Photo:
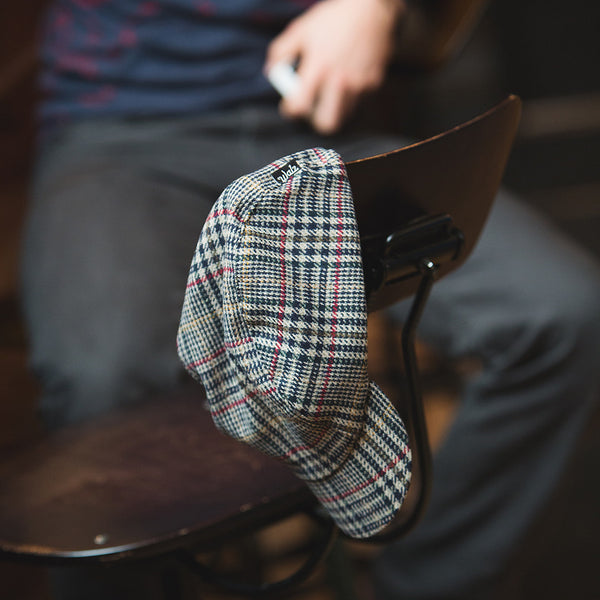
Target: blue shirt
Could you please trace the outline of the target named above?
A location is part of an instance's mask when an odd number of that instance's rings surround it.
[[[268,43],[288,22],[317,0],[55,0],[47,15],[42,35],[40,84],[43,97],[40,107],[42,123],[55,124],[79,118],[107,116],[147,116],[197,113],[275,97],[274,92],[262,74],[262,68]]]

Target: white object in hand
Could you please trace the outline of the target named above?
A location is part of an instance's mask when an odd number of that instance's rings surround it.
[[[269,71],[267,76],[271,84],[279,93],[282,97],[293,96],[299,85],[299,77],[292,65],[286,62],[281,62],[274,65]]]

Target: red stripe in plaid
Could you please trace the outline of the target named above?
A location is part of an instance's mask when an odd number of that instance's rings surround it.
[[[217,410],[211,410],[211,416],[218,416],[237,406],[244,404],[249,400],[258,395],[259,391],[258,390],[249,394],[243,398],[224,406]],[[276,390],[275,388],[271,388],[263,392],[259,393],[264,396],[274,393]]]
[[[314,151],[317,156],[321,161],[324,164],[326,164],[327,160],[323,155],[318,148],[315,148]]]
[[[190,363],[188,363],[187,367],[194,367],[199,366],[208,362],[216,358],[225,352],[228,348],[232,348],[237,347],[246,343],[250,342],[253,338],[245,338],[247,339],[240,340],[234,343],[228,343],[223,347],[216,351],[212,354],[200,360]]]
[[[214,218],[224,215],[232,216],[236,219],[241,223],[244,223],[243,219],[237,213],[230,209],[222,209],[213,212],[207,216],[206,223],[207,223]]]
[[[225,272],[233,272],[233,269],[228,267],[223,267],[215,272],[208,274],[193,281],[187,284],[186,289],[189,289],[221,275]]]
[[[213,417],[218,416],[237,406],[241,405],[245,403],[250,399],[258,395],[258,391],[256,391],[243,398],[229,404],[219,409],[210,411]]]
[[[319,501],[327,503],[341,500],[363,489],[373,483],[402,460],[406,455],[408,448],[404,448],[403,453],[399,455],[384,468],[374,476],[362,483],[348,490],[342,494],[326,498],[319,497]]]
[[[298,452],[305,450],[310,450],[319,444],[325,435],[326,431],[324,429],[319,436],[316,441],[309,445],[298,446],[291,449],[283,455],[279,456],[282,458],[288,458]]]

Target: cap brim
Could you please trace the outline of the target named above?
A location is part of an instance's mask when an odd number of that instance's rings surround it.
[[[411,479],[411,456],[406,429],[396,410],[376,384],[371,382],[365,425],[353,451],[341,467],[325,480],[307,481],[309,487],[342,531],[351,537],[366,538],[376,534],[388,525],[403,503]]]

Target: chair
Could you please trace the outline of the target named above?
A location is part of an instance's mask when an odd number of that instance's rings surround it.
[[[16,447],[0,461],[0,559],[34,561],[40,564],[83,564],[146,560],[174,555],[207,580],[223,583],[236,592],[250,595],[279,593],[302,580],[329,549],[333,526],[319,511],[313,496],[285,465],[221,434],[212,424],[200,386],[192,386],[92,423],[63,429],[23,448]],[[429,451],[414,351],[415,331],[433,281],[460,266],[474,247],[500,182],[519,119],[520,101],[511,96],[495,108],[469,122],[433,138],[387,154],[347,163],[361,236],[369,310],[378,310],[400,299],[414,295],[412,310],[402,333],[407,384],[407,402],[398,407],[408,426],[417,476],[396,522],[370,541],[381,543],[406,533],[416,523],[426,506],[430,480]],[[219,576],[195,561],[194,556],[282,518],[303,512],[312,513],[324,526],[325,534],[303,568],[282,583],[254,586],[219,581]]]

